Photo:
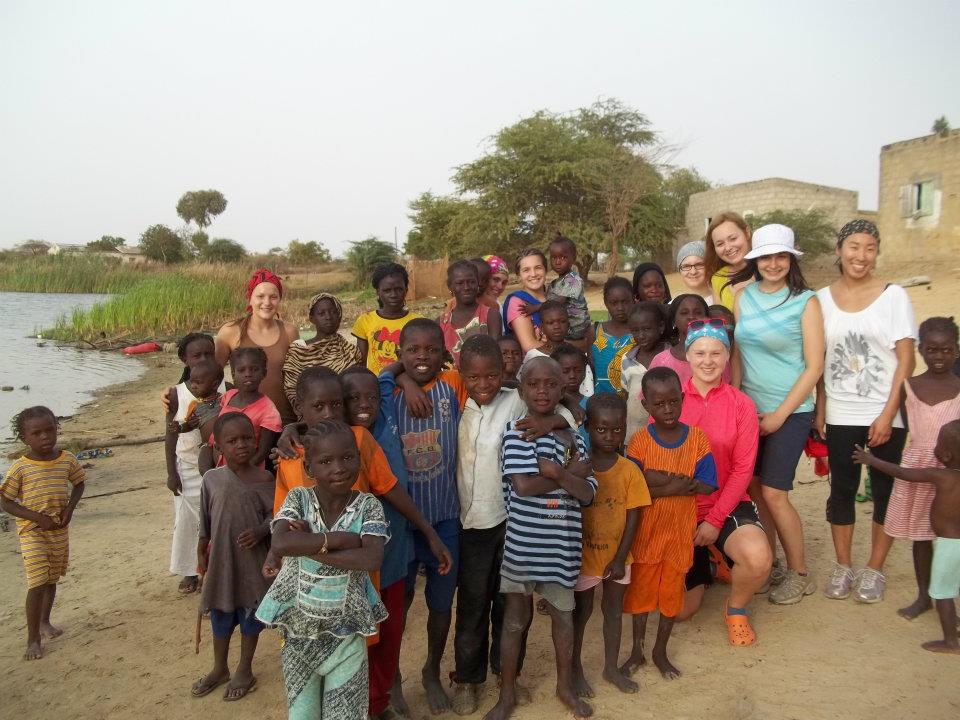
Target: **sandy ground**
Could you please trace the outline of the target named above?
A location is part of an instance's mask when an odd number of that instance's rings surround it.
[[[32,664],[21,661],[25,638],[23,573],[15,533],[0,534],[0,622],[0,718],[167,718],[200,714],[211,720],[286,717],[276,635],[265,632],[254,666],[260,682],[256,692],[239,703],[223,703],[218,692],[199,700],[189,697],[189,685],[211,666],[211,636],[205,624],[200,656],[192,652],[197,597],[177,595],[177,580],[167,573],[173,503],[166,487],[161,444],[117,448],[113,458],[92,461],[86,492],[71,527],[71,572],[62,580],[53,618],[66,634],[46,644],[46,657]],[[721,615],[726,588],[717,585],[708,592],[701,614],[675,630],[670,653],[684,676],[667,682],[651,667],[639,671],[640,695],[624,696],[601,680],[600,616],[595,615],[589,628],[584,662],[599,694],[594,703],[596,718],[863,718],[960,718],[960,658],[922,652],[919,642],[938,637],[939,625],[931,612],[910,623],[897,616],[894,610],[913,599],[915,591],[908,543],[897,542],[889,558],[887,600],[874,606],[829,600],[818,593],[791,607],[774,606],[758,595],[750,611],[760,640],[752,649],[729,646]],[[161,434],[158,392],[180,374],[175,356],[150,357],[142,380],[110,389],[63,427],[63,438]],[[543,720],[567,715],[553,697],[554,667],[547,618],[536,617],[524,675],[536,702],[515,715],[521,720]],[[793,498],[806,524],[808,551],[812,567],[821,584],[833,554],[823,508],[829,485],[823,480],[798,486]],[[422,598],[415,603],[402,654],[406,693],[417,719],[430,716],[417,677],[424,653],[425,613]],[[933,287],[910,288],[918,318],[958,312],[960,280],[953,270],[935,276]],[[865,561],[870,507],[859,506],[854,558]],[[495,690],[489,683],[480,707],[483,712],[495,703]],[[802,459],[799,474],[804,481],[813,478],[808,461]],[[452,638],[442,669],[452,670]],[[624,658],[630,625],[625,621]]]

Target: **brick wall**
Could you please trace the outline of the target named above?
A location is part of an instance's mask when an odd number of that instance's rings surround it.
[[[960,251],[960,130],[953,130],[945,136],[930,135],[884,146],[880,153],[880,177],[878,223],[882,240],[879,264],[883,267],[897,262],[914,261],[948,261],[958,266],[957,256]],[[920,198],[925,193],[929,193],[928,197]]]

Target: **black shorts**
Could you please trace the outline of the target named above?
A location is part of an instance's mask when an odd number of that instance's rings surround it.
[[[732,567],[735,563],[724,551],[725,543],[733,532],[740,527],[746,525],[756,525],[763,529],[753,501],[741,501],[734,508],[724,523],[714,545],[722,554],[728,565]],[[710,554],[708,546],[696,546],[694,550],[693,564],[687,573],[685,582],[687,591],[701,585],[709,586],[713,583],[714,572],[711,567]]]

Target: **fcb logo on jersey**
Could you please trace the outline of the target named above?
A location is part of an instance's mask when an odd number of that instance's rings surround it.
[[[407,468],[411,472],[423,472],[438,466],[442,459],[442,449],[438,441],[441,433],[438,429],[429,429],[421,432],[413,432],[405,434],[402,437]]]

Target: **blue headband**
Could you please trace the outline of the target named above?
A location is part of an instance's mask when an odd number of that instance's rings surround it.
[[[730,344],[729,337],[725,328],[716,327],[707,323],[704,326],[698,329],[688,331],[685,342],[685,351],[689,349],[692,343],[701,338],[711,338],[720,341],[730,351]]]

